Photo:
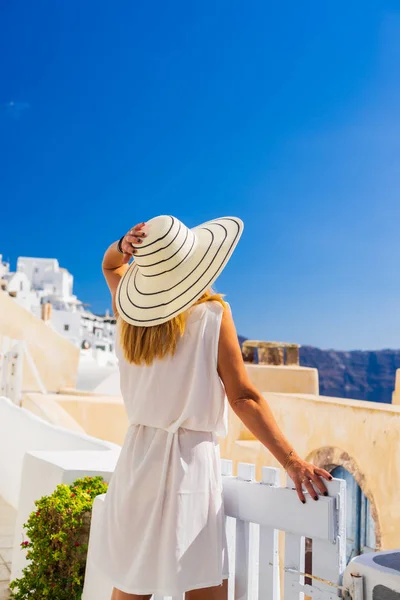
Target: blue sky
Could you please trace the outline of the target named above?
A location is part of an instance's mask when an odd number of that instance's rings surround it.
[[[218,289],[226,293],[234,312],[239,332],[251,338],[288,341],[340,349],[400,347],[400,199],[400,9],[397,2],[270,2],[260,1],[146,2],[89,0],[64,2],[8,0],[0,4],[0,203],[0,252],[14,264],[18,255],[54,257],[75,276],[75,293],[100,313],[111,304],[100,272],[103,250],[135,223],[159,214],[174,214],[190,227],[217,216],[235,214],[245,221],[245,232],[234,256],[218,282]]]

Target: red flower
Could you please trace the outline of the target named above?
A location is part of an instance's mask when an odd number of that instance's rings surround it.
[[[75,546],[77,547],[80,546],[79,542],[75,542],[74,545]]]
[[[71,493],[71,497],[75,497],[76,495],[74,492],[72,495]]]
[[[27,541],[23,541],[25,542],[22,542],[21,546],[25,547],[30,543]]]
[[[40,515],[40,511],[37,511],[36,514],[36,516],[39,516]]]

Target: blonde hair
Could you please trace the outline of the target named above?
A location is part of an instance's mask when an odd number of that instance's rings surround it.
[[[119,336],[121,345],[125,359],[130,363],[138,365],[146,364],[151,365],[155,359],[161,359],[168,355],[174,355],[179,338],[183,336],[185,329],[188,311],[185,311],[163,324],[147,327],[135,326],[126,322],[120,317],[118,317]],[[214,293],[212,289],[205,292],[195,304],[196,305],[206,302],[215,301],[221,303],[225,308],[225,303],[221,294]]]

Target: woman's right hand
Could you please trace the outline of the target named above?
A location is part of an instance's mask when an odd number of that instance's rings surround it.
[[[145,224],[146,223],[140,223],[131,228],[124,237],[121,243],[121,248],[123,251],[123,262],[124,264],[128,263],[137,250],[132,244],[136,245],[141,244],[143,239],[146,235],[142,230]]]
[[[318,492],[323,495],[327,496],[328,494],[325,484],[323,483],[323,479],[330,481],[332,477],[329,472],[310,463],[297,456],[292,460],[290,462],[290,466],[286,469],[294,484],[298,495],[302,503],[306,502],[305,496],[303,490],[303,486],[314,500],[318,500]]]

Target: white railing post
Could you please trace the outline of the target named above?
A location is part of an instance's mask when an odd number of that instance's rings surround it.
[[[280,600],[280,582],[279,559],[279,534],[278,530],[265,526],[260,526],[259,557],[259,597],[268,600]],[[261,484],[276,487],[278,487],[280,482],[280,470],[272,467],[262,467],[262,479]]]
[[[250,600],[257,597],[257,593],[258,583],[256,579],[256,570],[259,564],[254,564],[258,557],[257,547],[258,539],[258,532],[255,524],[237,518],[236,523],[236,550],[235,573],[235,598],[242,600]],[[255,481],[255,465],[246,463],[238,463],[238,475],[237,480],[245,482]]]
[[[336,530],[334,534],[334,543],[318,539],[314,539],[312,543],[312,575],[318,578],[318,589],[327,593],[332,593],[334,588],[331,584],[339,584],[338,577],[343,574],[346,567],[346,508],[344,499],[346,493],[344,480],[335,479],[327,484],[328,489],[331,496],[335,495],[335,514],[336,512],[335,524]]]
[[[226,535],[230,568],[228,584],[228,598],[233,599],[235,595],[235,571],[233,567],[236,561],[236,520],[230,516],[226,515],[225,519]],[[221,473],[223,478],[233,478],[233,464],[231,460],[221,459]]]
[[[303,536],[294,534],[290,532],[285,532],[284,575],[284,600],[304,600],[304,593],[299,591],[304,585],[305,557],[305,537]],[[294,490],[294,484],[290,477],[287,475],[286,488]],[[307,502],[311,501],[309,496],[307,496]]]
[[[301,587],[304,586],[305,552],[305,537],[286,532],[285,539],[284,590],[284,600],[304,600],[304,593],[300,591]]]

